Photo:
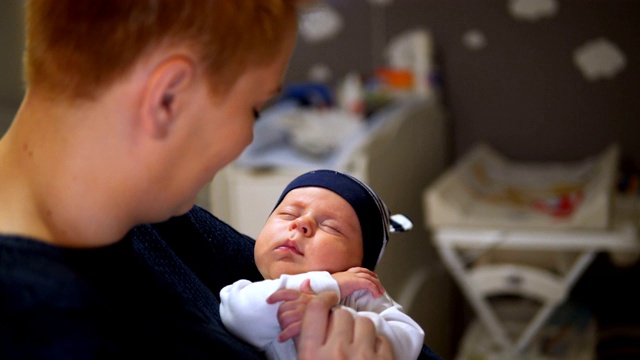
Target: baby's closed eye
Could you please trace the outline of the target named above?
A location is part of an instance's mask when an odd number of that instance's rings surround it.
[[[279,218],[285,220],[293,220],[301,216],[301,213],[299,209],[295,207],[290,206],[286,206],[279,209],[278,209],[276,213]]]
[[[333,220],[327,220],[322,222],[321,221],[320,227],[324,230],[330,233],[337,235],[343,235],[342,228],[338,222]]]

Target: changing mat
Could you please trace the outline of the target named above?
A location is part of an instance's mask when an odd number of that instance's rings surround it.
[[[475,147],[453,167],[442,175],[424,194],[426,223],[431,227],[456,226],[551,228],[573,228],[606,229],[610,224],[612,200],[617,172],[619,152],[617,145],[611,145],[600,154],[580,161],[561,163],[535,163],[517,162],[507,158],[484,143]]]

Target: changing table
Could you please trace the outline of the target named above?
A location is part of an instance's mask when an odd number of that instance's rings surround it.
[[[564,303],[572,287],[592,261],[597,252],[607,252],[621,260],[634,261],[640,249],[637,233],[640,222],[640,213],[637,198],[630,207],[629,202],[616,201],[613,191],[617,160],[617,147],[611,147],[598,156],[579,163],[542,165],[515,163],[506,159],[486,145],[479,145],[423,192],[425,222],[431,233],[438,252],[493,341],[507,354],[515,354],[523,351],[559,305]],[[515,334],[507,329],[490,299],[505,295],[532,300],[539,305],[528,320]],[[474,178],[479,176],[484,183],[479,183]]]

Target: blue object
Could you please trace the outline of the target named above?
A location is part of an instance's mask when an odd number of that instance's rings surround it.
[[[280,101],[284,101],[293,100],[303,107],[316,107],[320,108],[325,107],[330,107],[334,105],[334,100],[330,88],[325,85],[317,83],[306,83],[304,84],[296,84],[287,86],[283,92]]]

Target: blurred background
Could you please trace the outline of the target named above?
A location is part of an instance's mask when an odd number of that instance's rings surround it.
[[[377,1],[355,0],[345,1],[325,0],[340,15],[342,27],[333,37],[316,42],[300,40],[288,74],[288,81],[299,82],[308,80],[310,71],[318,64],[326,66],[332,74],[332,81],[337,82],[351,70],[371,75],[376,68],[385,65],[385,48],[392,39],[402,33],[418,29],[428,30],[432,38],[436,86],[441,86],[443,100],[451,116],[452,128],[451,146],[454,157],[459,157],[479,141],[489,142],[499,150],[518,159],[545,160],[574,160],[599,151],[615,140],[621,144],[624,157],[636,163],[640,162],[640,147],[637,140],[640,133],[640,102],[636,101],[640,85],[640,47],[638,43],[640,32],[640,3],[628,0],[592,0],[528,1],[541,4],[529,10],[513,10],[518,1],[488,0],[413,0]],[[575,52],[598,39],[607,39],[624,57],[624,66],[617,67],[616,63],[594,65],[588,77],[574,61]]]
[[[285,82],[285,97],[307,108],[321,95],[321,107],[338,104],[344,109],[354,99],[364,102],[363,109],[346,109],[368,117],[380,108],[378,123],[388,123],[386,118],[431,119],[438,125],[398,128],[392,137],[380,138],[376,129],[364,132],[373,139],[357,157],[347,149],[347,168],[361,175],[394,207],[410,215],[416,228],[409,240],[392,242],[380,266],[382,281],[395,300],[402,299],[411,315],[426,329],[426,342],[446,359],[461,354],[460,346],[466,330],[476,314],[435,248],[426,218],[423,192],[481,142],[507,157],[522,162],[574,162],[599,154],[615,143],[618,150],[612,190],[637,198],[640,167],[640,0],[324,0],[309,8],[303,18],[299,40]],[[594,341],[594,358],[617,358],[611,354],[640,358],[640,330],[637,303],[630,290],[639,279],[636,264],[615,265],[606,254],[598,253],[571,289],[571,298],[586,306],[599,325]],[[251,230],[234,223],[232,204],[241,201],[228,189],[246,184],[239,192],[274,193],[263,202],[269,208],[288,179],[307,166],[332,166],[338,163],[318,161],[317,146],[324,146],[346,126],[340,122],[318,143],[308,163],[293,170],[279,163],[243,162],[204,192],[200,204],[251,235]],[[8,128],[22,98],[21,55],[23,47],[22,0],[1,0],[0,11],[0,134]]]

